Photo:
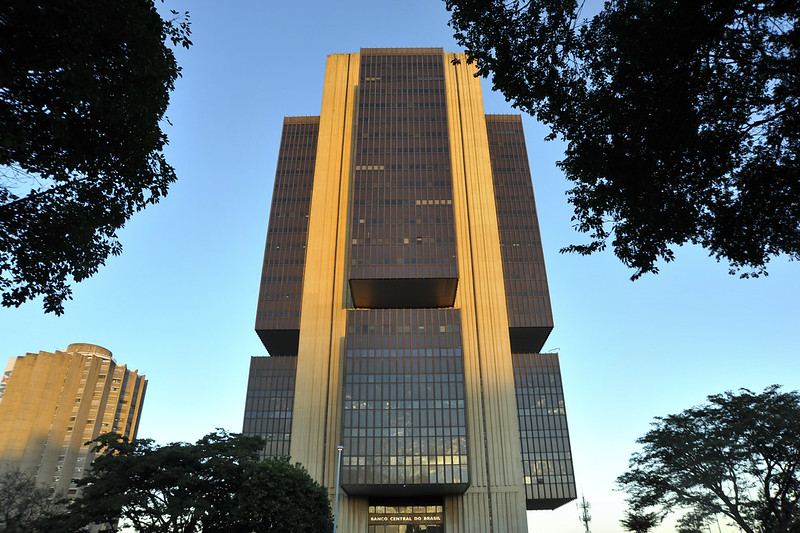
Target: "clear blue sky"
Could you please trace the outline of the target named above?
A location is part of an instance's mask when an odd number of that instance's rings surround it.
[[[40,300],[16,309],[0,309],[0,359],[41,350],[54,351],[75,342],[95,343],[112,350],[117,361],[146,373],[149,383],[139,435],[161,442],[192,441],[218,427],[241,431],[249,356],[266,354],[253,330],[258,286],[282,116],[319,114],[326,54],[358,51],[362,47],[438,46],[457,52],[444,4],[435,0],[312,2],[220,2],[208,0],[169,0],[166,8],[191,11],[194,47],[177,53],[184,72],[171,99],[168,158],[180,175],[165,201],[133,217],[120,236],[125,250],[90,279],[74,287],[74,298],[61,318],[43,314]],[[707,395],[741,387],[759,390],[773,383],[800,389],[800,341],[797,306],[800,295],[800,264],[776,260],[767,279],[739,280],[699,249],[679,249],[675,263],[663,265],[661,274],[630,282],[631,273],[609,253],[591,257],[558,254],[558,249],[583,238],[572,230],[565,192],[569,186],[554,164],[562,155],[562,145],[542,140],[547,131],[529,118],[524,119],[556,325],[545,348],[560,352],[578,489],[592,503],[592,533],[619,532],[624,495],[614,490],[614,479],[626,469],[628,459],[654,416],[669,414],[702,402]],[[574,502],[557,511],[529,513],[532,532],[582,532]],[[485,109],[492,114],[515,111],[484,82]]]

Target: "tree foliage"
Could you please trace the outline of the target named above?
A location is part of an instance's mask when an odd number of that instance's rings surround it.
[[[140,533],[204,531],[207,525],[228,523],[245,466],[258,460],[258,449],[264,447],[261,439],[220,432],[207,435],[194,444],[174,443],[159,447],[147,438],[130,442],[116,434],[103,435],[96,441],[96,450],[103,453],[95,459],[89,472],[79,483],[83,487],[80,499],[76,500],[72,513],[82,525],[90,523],[115,523],[120,519],[131,524]]]
[[[160,127],[176,79],[181,73],[170,46],[191,46],[188,14],[163,21],[152,0],[110,2],[103,0],[6,0],[0,8],[0,290],[3,306],[15,306],[43,294],[45,312],[63,313],[63,301],[71,297],[70,281],[80,281],[94,274],[109,256],[122,252],[117,233],[133,213],[159,201],[177,176],[162,154],[168,139]]]
[[[677,522],[676,533],[706,533],[709,529],[710,517],[701,511],[692,510],[679,518]]]
[[[129,441],[115,434],[103,435],[96,440],[96,450],[100,452],[88,474],[77,483],[84,488],[70,510],[69,530],[77,530],[89,524],[117,523],[128,524],[140,533],[217,533],[258,531],[317,532],[327,531],[325,524],[330,524],[330,507],[325,490],[298,465],[290,465],[288,459],[269,459],[260,463],[259,452],[264,446],[262,438],[233,434],[220,430],[203,437],[194,444],[174,443],[158,447],[149,439]]]
[[[744,277],[766,274],[768,261],[777,255],[800,258],[800,57],[799,2],[784,0],[752,1],[742,0],[608,0],[603,10],[589,20],[582,20],[578,0],[446,0],[455,36],[483,76],[515,106],[550,125],[553,138],[560,137],[567,143],[565,158],[559,164],[573,184],[567,199],[573,206],[575,227],[590,236],[589,243],[566,246],[562,251],[590,254],[610,244],[619,259],[634,270],[633,278],[658,270],[657,261],[672,261],[675,247],[687,243],[699,244]]]
[[[299,463],[292,465],[287,457],[266,460],[248,467],[238,501],[237,514],[240,523],[247,527],[239,531],[257,533],[267,532],[320,533],[328,533],[333,531],[333,523],[328,495],[326,490],[312,479]]]
[[[778,386],[771,386],[761,393],[754,393],[746,389],[710,396],[706,404],[688,409],[676,415],[657,417],[652,429],[638,441],[642,446],[642,451],[631,456],[629,471],[616,480],[629,495],[632,508],[638,511],[652,507],[659,508],[665,514],[681,508],[690,511],[684,525],[690,530],[715,515],[723,514],[746,532],[780,533],[800,532],[800,424],[800,392],[781,392]]]
[[[647,533],[657,526],[660,522],[660,518],[658,514],[654,512],[648,512],[626,511],[625,518],[620,520],[621,525],[628,531],[636,533]]]
[[[47,489],[37,486],[34,475],[16,468],[5,468],[0,474],[0,533],[44,533],[50,531],[58,531],[50,526],[52,521],[62,519],[65,512],[64,505],[54,501],[53,496]]]

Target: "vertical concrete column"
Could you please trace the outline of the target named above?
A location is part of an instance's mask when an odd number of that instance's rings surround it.
[[[345,259],[350,167],[355,90],[358,79],[358,54],[336,54],[328,57],[324,84],[313,192],[311,201],[301,314],[291,452],[293,460],[301,462],[313,478],[332,488],[335,481],[335,458],[339,435],[339,401],[338,392],[340,347],[345,331],[345,312],[343,304],[346,270]]]
[[[487,531],[504,532],[527,532],[521,454],[501,255],[488,141],[479,79],[474,77],[474,68],[467,64],[465,55],[445,53],[449,121],[460,275],[456,306],[462,308],[465,374],[467,389],[473,487],[465,495],[465,512],[477,514],[467,530],[472,530],[485,515],[484,510],[466,504],[472,492],[487,492],[489,504]],[[461,64],[453,65],[452,59],[459,59]]]

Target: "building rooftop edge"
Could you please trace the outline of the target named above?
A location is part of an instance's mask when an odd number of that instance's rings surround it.
[[[444,47],[361,47],[358,52],[339,52],[327,55],[331,56],[342,55],[348,55],[354,53],[364,53],[389,55],[396,54],[420,54],[445,53]]]
[[[507,122],[521,122],[522,118],[522,114],[497,113],[499,114],[491,113],[487,113],[486,117],[498,122],[504,121]]]
[[[89,354],[107,358],[113,360],[113,356],[111,351],[101,346],[89,343],[73,343],[68,345],[66,352]]]
[[[319,115],[299,115],[295,116],[284,116],[284,123],[319,123],[320,117]]]

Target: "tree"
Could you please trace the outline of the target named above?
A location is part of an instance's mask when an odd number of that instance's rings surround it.
[[[679,533],[705,533],[708,531],[710,518],[702,513],[695,511],[691,511],[678,518],[676,532]]]
[[[215,527],[230,523],[245,466],[258,461],[258,451],[263,448],[263,438],[233,434],[220,430],[203,437],[194,444],[174,443],[159,447],[148,439],[138,439],[130,442],[116,434],[104,434],[95,441],[95,452],[102,452],[94,461],[88,474],[77,483],[84,488],[71,509],[72,527],[77,528],[90,523],[129,523],[140,533],[216,531]]]
[[[322,532],[331,530],[330,506],[325,489],[315,482],[300,465],[290,465],[287,457],[259,462],[259,452],[264,446],[263,439],[219,430],[200,439],[194,444],[174,443],[159,447],[147,439],[129,441],[115,434],[102,435],[96,440],[95,449],[100,452],[88,474],[77,483],[83,487],[81,495],[70,509],[69,530],[77,530],[91,523],[129,524],[139,533],[217,533],[259,531]]]
[[[636,533],[647,533],[658,525],[660,521],[660,518],[657,513],[651,512],[646,512],[626,511],[625,518],[620,521],[621,525],[628,531]]]
[[[634,270],[633,279],[658,270],[658,260],[673,261],[675,247],[687,243],[698,244],[743,277],[767,274],[767,263],[777,255],[800,259],[800,79],[800,27],[800,3],[793,1],[706,0],[690,2],[675,0],[608,0],[600,13],[582,23],[578,0],[446,0],[455,36],[483,76],[515,106],[550,125],[553,138],[561,137],[567,144],[565,159],[558,163],[574,186],[567,192],[576,229],[590,235],[589,243],[568,245],[561,251],[588,254],[605,249],[609,243],[618,258]]]
[[[707,519],[720,513],[726,516],[744,531],[770,533],[800,532],[800,425],[800,395],[797,391],[783,392],[774,384],[758,394],[745,389],[707,397],[708,403],[688,409],[676,415],[657,417],[652,429],[637,441],[643,449],[631,457],[629,470],[616,480],[630,496],[629,502],[636,512],[655,506],[666,514],[678,509],[686,509],[691,512],[684,525],[698,527]]]
[[[43,294],[45,312],[63,313],[63,302],[71,297],[70,280],[78,282],[96,273],[109,256],[122,252],[116,233],[134,213],[161,200],[177,177],[162,152],[168,140],[160,126],[180,69],[169,45],[190,47],[188,13],[164,21],[157,12],[153,0],[110,2],[103,0],[6,0],[0,8],[0,290],[3,306],[15,306]]]
[[[312,479],[299,463],[292,465],[287,457],[269,459],[248,467],[238,502],[237,511],[240,522],[247,527],[239,531],[248,532],[328,533],[333,531],[333,522],[330,503],[326,490]]]
[[[52,495],[47,489],[37,486],[34,475],[15,468],[6,468],[0,475],[0,532],[7,533],[42,533],[48,531],[56,531],[47,527],[48,520],[62,518],[65,511],[64,506],[54,501]]]

